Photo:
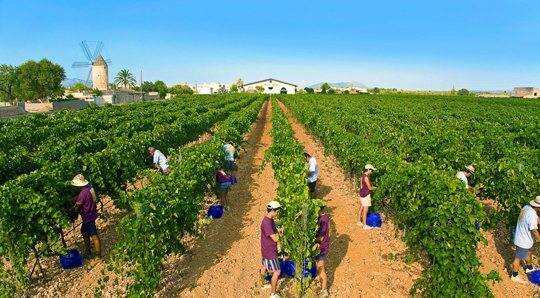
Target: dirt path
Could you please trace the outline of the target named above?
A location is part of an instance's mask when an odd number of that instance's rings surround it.
[[[525,297],[540,296],[540,290],[531,284],[521,284],[511,281],[509,274],[509,269],[514,256],[514,252],[512,248],[511,238],[507,229],[502,226],[497,229],[492,231],[485,231],[483,234],[487,241],[487,245],[479,244],[478,246],[477,253],[482,263],[481,272],[488,273],[492,270],[497,271],[501,278],[501,282],[491,282],[490,286],[495,297]],[[526,278],[524,272],[519,272],[524,280]]]
[[[204,237],[197,240],[193,248],[181,257],[170,259],[166,264],[165,278],[162,289],[157,294],[161,297],[181,296],[186,297],[249,297],[262,295],[269,296],[269,290],[260,290],[257,270],[260,261],[259,232],[260,221],[264,215],[266,203],[275,197],[277,185],[273,177],[273,173],[270,162],[263,166],[264,154],[271,144],[270,132],[271,128],[270,116],[271,110],[269,104],[264,110],[252,131],[247,137],[247,143],[243,152],[238,160],[238,168],[237,175],[239,183],[232,188],[229,194],[231,208],[222,218],[212,223],[206,228]]]
[[[280,103],[291,123],[296,137],[309,153],[317,159],[320,169],[320,176],[318,182],[318,195],[326,200],[330,211],[331,221],[331,245],[327,268],[329,279],[330,295],[336,297],[366,296],[370,297],[391,296],[408,296],[414,280],[421,274],[422,267],[416,263],[407,265],[400,257],[406,249],[405,245],[397,234],[391,222],[386,221],[381,229],[373,230],[364,230],[356,224],[357,214],[359,206],[359,199],[350,181],[345,175],[334,158],[324,154],[323,146],[305,130],[303,126],[289,113],[284,106]]]

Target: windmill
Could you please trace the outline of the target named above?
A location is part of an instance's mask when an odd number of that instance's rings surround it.
[[[89,67],[89,71],[85,82],[88,86],[91,78],[92,80],[92,88],[104,91],[108,91],[108,65],[112,62],[109,60],[105,60],[101,54],[101,50],[103,49],[103,42],[99,41],[81,41],[80,45],[87,60],[86,62],[75,62],[72,64],[72,68],[84,68]],[[93,51],[91,51],[89,45],[93,45]]]

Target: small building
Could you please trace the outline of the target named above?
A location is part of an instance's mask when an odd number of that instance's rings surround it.
[[[261,91],[266,94],[295,94],[298,86],[294,84],[270,78],[264,80],[248,83],[243,85],[244,92],[257,92]]]
[[[528,87],[515,87],[514,90],[514,95],[518,97],[527,98],[540,98],[540,88]]]
[[[227,85],[216,82],[211,82],[213,83],[208,83],[196,84],[195,87],[196,93],[201,94],[210,94],[225,93],[228,91],[226,86]]]

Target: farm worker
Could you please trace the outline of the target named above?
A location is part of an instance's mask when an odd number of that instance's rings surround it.
[[[74,203],[76,208],[80,214],[82,219],[81,233],[84,239],[85,246],[87,255],[90,255],[92,251],[90,245],[90,241],[92,241],[94,257],[95,256],[101,257],[101,243],[99,238],[95,221],[99,215],[97,213],[96,196],[94,189],[84,177],[83,175],[78,174],[72,179],[71,184],[76,187],[80,188],[80,192],[74,199]]]
[[[229,188],[235,183],[235,179],[232,175],[228,175],[223,168],[219,168],[216,172],[215,174],[215,178],[217,187],[217,193],[218,201],[219,199],[221,205],[225,208],[227,203],[227,199]]]
[[[235,147],[230,143],[232,142],[228,142],[223,145],[223,149],[225,156],[225,164],[227,169],[229,170],[233,170],[236,168],[235,157]]]
[[[271,298],[280,297],[277,293],[277,286],[279,277],[281,273],[280,264],[278,260],[278,251],[277,247],[278,241],[278,231],[276,227],[274,219],[276,218],[281,207],[280,203],[276,201],[272,201],[267,204],[267,212],[261,223],[261,240],[260,240],[262,259],[262,265],[260,271],[261,276],[263,280],[267,272],[272,275],[270,283],[271,285]]]
[[[152,147],[148,147],[148,153],[153,159],[153,164],[154,168],[164,173],[164,174],[168,174],[170,172],[169,169],[168,161],[164,154],[160,151]]]
[[[360,189],[359,193],[361,206],[359,212],[358,221],[358,225],[362,225],[363,229],[371,229],[371,227],[366,224],[367,216],[369,208],[371,205],[371,195],[373,187],[370,178],[371,174],[376,170],[371,164],[366,164],[363,173],[361,177],[361,181]]]
[[[330,245],[329,230],[330,219],[329,215],[325,211],[325,205],[323,202],[320,207],[318,221],[318,228],[316,236],[316,244],[319,250],[319,254],[315,258],[318,277],[321,281],[322,290],[321,295],[323,297],[328,297],[329,293],[327,287],[327,277],[325,267]]]
[[[319,167],[315,158],[315,157],[311,156],[308,152],[304,152],[304,155],[308,163],[308,175],[307,180],[309,191],[310,194],[314,195],[316,191],[316,184],[318,179],[319,173]]]
[[[461,180],[462,180],[464,184],[468,191],[473,191],[472,184],[471,186],[471,181],[469,181],[469,179],[475,171],[475,167],[472,165],[468,165],[465,170],[466,171],[459,171],[456,173],[456,177]]]
[[[520,262],[523,262],[523,267],[526,273],[529,273],[535,270],[532,265],[528,264],[530,257],[530,249],[533,247],[534,243],[540,241],[540,235],[538,231],[538,213],[540,210],[540,196],[535,196],[537,197],[522,208],[519,216],[514,234],[514,244],[516,248],[515,256],[512,265],[511,280],[521,283],[525,283],[526,282],[519,277],[518,272],[520,266]]]

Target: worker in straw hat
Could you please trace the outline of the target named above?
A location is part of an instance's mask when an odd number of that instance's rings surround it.
[[[463,181],[464,184],[468,191],[472,192],[474,190],[472,186],[472,184],[470,180],[471,177],[475,171],[475,169],[474,165],[468,165],[465,169],[464,171],[458,171],[456,174],[456,178],[457,178]]]
[[[79,194],[74,199],[74,203],[76,208],[80,214],[82,219],[81,231],[82,237],[83,235],[86,251],[86,255],[90,256],[93,251],[93,256],[101,257],[101,244],[97,229],[95,222],[98,216],[97,212],[96,197],[95,191],[83,175],[77,174],[71,181],[72,185],[79,188],[80,190]],[[93,250],[91,248],[90,242],[92,242]]]
[[[261,223],[261,237],[260,241],[262,258],[262,265],[260,271],[261,276],[264,284],[266,279],[264,278],[267,273],[271,273],[271,278],[270,282],[271,288],[271,298],[280,297],[277,293],[277,286],[281,270],[278,258],[278,230],[276,229],[275,220],[281,207],[280,203],[276,201],[272,201],[267,204],[266,213]]]
[[[370,178],[372,173],[376,170],[372,164],[366,164],[360,180],[360,189],[359,193],[360,199],[360,208],[358,218],[358,225],[360,225],[365,229],[371,229],[371,227],[366,224],[367,216],[369,208],[371,205],[371,195],[373,187]]]
[[[151,158],[152,156],[153,165],[156,170],[163,172],[161,173],[167,174],[170,172],[167,158],[165,156],[162,152],[152,147],[148,147],[148,153]]]
[[[513,242],[516,247],[515,256],[512,265],[511,279],[516,282],[523,283],[527,283],[519,277],[518,273],[521,262],[524,270],[527,274],[536,269],[529,263],[530,259],[530,249],[533,247],[534,243],[540,241],[540,235],[538,231],[538,213],[540,210],[540,196],[536,196],[536,198],[523,207],[522,207],[516,226],[514,234],[514,240]]]

